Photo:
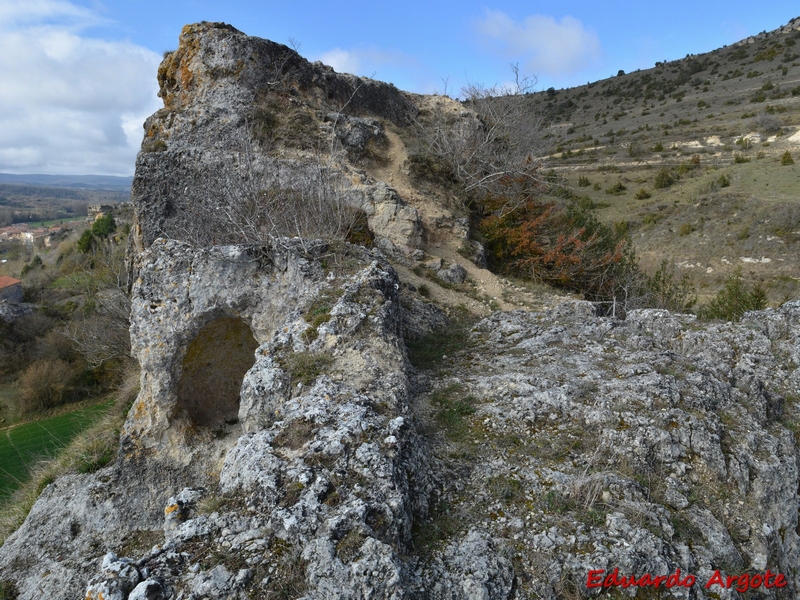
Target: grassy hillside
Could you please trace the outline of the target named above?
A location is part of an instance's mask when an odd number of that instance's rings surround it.
[[[545,117],[544,138],[550,148],[548,162],[574,191],[592,199],[597,215],[605,223],[625,223],[645,268],[652,268],[668,257],[692,278],[702,297],[712,294],[737,267],[742,268],[746,279],[766,285],[772,303],[800,295],[800,261],[796,261],[800,238],[800,31],[781,29],[702,55],[697,55],[568,90],[550,90],[529,96],[529,111]]]
[[[92,425],[108,412],[113,402],[107,400],[100,403],[87,406],[58,415],[11,427],[0,429],[0,502],[10,497],[19,486],[27,480],[33,467],[43,460],[51,459],[74,439],[76,435]]]

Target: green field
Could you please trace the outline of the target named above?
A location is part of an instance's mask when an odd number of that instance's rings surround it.
[[[41,460],[52,458],[72,441],[76,435],[103,417],[112,405],[114,401],[107,401],[57,416],[0,430],[0,501],[10,496],[28,477],[32,468]]]
[[[78,218],[73,217],[71,218],[66,218],[46,220],[40,220],[27,222],[27,225],[32,228],[50,227],[56,225],[62,225],[62,224],[79,222],[83,220],[82,216]]]
[[[87,273],[75,273],[77,274],[59,277],[49,284],[49,289],[62,289],[78,291],[85,291],[90,285],[94,281],[91,275]]]

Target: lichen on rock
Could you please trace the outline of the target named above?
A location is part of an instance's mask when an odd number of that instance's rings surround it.
[[[591,302],[567,301],[542,312],[497,312],[481,320],[460,322],[419,297],[401,302],[403,284],[391,262],[413,256],[419,273],[452,289],[467,285],[464,266],[423,254],[420,216],[390,184],[374,179],[358,166],[393,127],[407,125],[416,115],[416,104],[392,86],[335,72],[276,43],[248,37],[226,24],[205,23],[184,27],[178,49],[166,56],[157,74],[165,107],[147,120],[134,185],[135,221],[130,249],[132,351],[141,366],[141,390],[126,419],[116,462],[94,474],[67,474],[45,488],[22,527],[0,548],[0,581],[12,581],[21,598],[187,599],[192,598],[423,598],[428,600],[596,597],[586,582],[590,570],[664,576],[678,569],[706,581],[718,569],[730,575],[772,569],[786,575],[786,588],[757,591],[764,598],[794,598],[800,588],[796,433],[800,419],[800,302],[745,315],[739,323],[710,323],[660,310],[629,311],[624,320],[600,316]],[[337,240],[285,235],[270,225],[332,186],[340,208],[361,211],[375,237],[370,250]],[[729,590],[709,592],[700,583],[691,589],[647,590],[670,598],[735,598]],[[438,213],[432,219],[455,235],[467,234],[468,220]],[[440,350],[417,362],[412,351]]]

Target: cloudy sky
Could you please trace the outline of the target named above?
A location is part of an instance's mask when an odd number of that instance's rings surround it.
[[[228,22],[246,33],[299,46],[302,55],[345,71],[390,81],[402,89],[419,92],[445,92],[457,97],[464,84],[505,85],[511,80],[510,64],[517,64],[523,74],[536,78],[536,89],[567,87],[654,65],[655,61],[670,60],[715,49],[764,30],[771,30],[800,15],[797,0],[703,2],[675,0],[655,6],[641,1],[556,0],[512,0],[441,2],[410,0],[391,3],[355,0],[344,2],[247,0],[0,0],[0,172],[23,173],[132,175],[144,118],[159,108],[155,75],[163,51],[175,48],[182,25],[203,20]]]

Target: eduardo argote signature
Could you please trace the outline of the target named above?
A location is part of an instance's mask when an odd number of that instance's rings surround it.
[[[692,588],[697,582],[697,577],[691,574],[681,575],[680,569],[669,575],[662,575],[656,576],[646,573],[638,577],[634,575],[621,575],[616,567],[613,571],[606,573],[605,569],[590,570],[587,575],[586,588],[635,587],[659,587],[663,585],[665,588],[680,587]],[[717,569],[704,585],[705,590],[716,586],[727,589],[734,589],[741,593],[762,587],[768,589],[785,587],[787,583],[784,574],[774,573],[767,569],[765,573],[749,573],[738,575],[723,575]]]

